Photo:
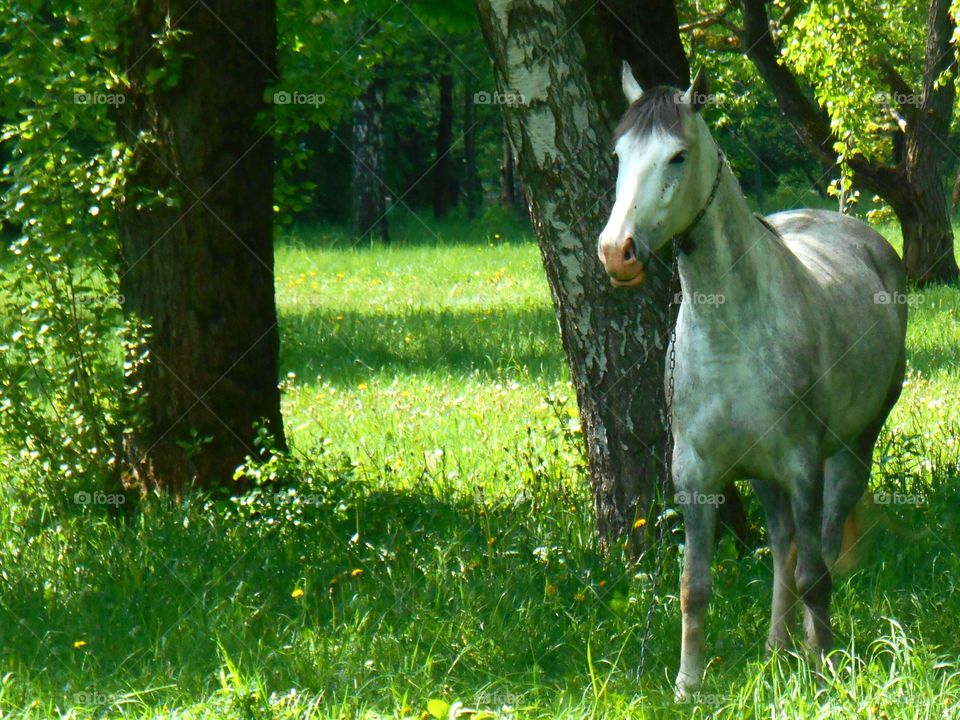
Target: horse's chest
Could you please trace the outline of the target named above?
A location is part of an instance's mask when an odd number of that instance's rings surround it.
[[[747,466],[755,471],[765,470],[771,458],[781,451],[780,444],[785,437],[801,434],[790,429],[803,422],[803,405],[797,399],[803,395],[806,380],[798,375],[789,358],[773,356],[768,349],[750,348],[738,339],[731,343],[696,341],[685,346],[679,337],[673,374],[673,413],[674,431],[683,443],[691,445],[702,458],[708,458],[720,467],[730,468]]]

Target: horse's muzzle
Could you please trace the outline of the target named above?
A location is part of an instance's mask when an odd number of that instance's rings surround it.
[[[629,278],[625,279],[615,277],[611,275],[610,279],[612,286],[620,288],[629,287],[637,287],[643,284],[646,280],[646,274],[645,269],[641,264],[636,270],[636,274]]]
[[[638,286],[644,282],[646,278],[644,264],[638,257],[633,237],[627,237],[621,244],[601,242],[598,255],[611,280],[612,285],[616,287],[633,287]]]

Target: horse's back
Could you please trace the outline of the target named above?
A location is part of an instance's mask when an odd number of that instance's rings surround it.
[[[876,293],[886,293],[895,300],[904,294],[906,285],[904,268],[900,257],[885,238],[864,222],[840,213],[822,210],[803,209],[776,213],[766,218],[767,223],[778,232],[786,245],[811,272],[818,285],[844,287],[847,291],[860,292],[872,290],[870,300]],[[894,302],[880,304],[903,304]]]

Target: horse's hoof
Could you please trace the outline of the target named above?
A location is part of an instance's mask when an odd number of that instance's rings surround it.
[[[789,637],[768,637],[766,644],[767,655],[771,656],[775,654],[787,654],[793,652],[795,648],[794,644]]]
[[[691,702],[694,696],[698,690],[700,685],[699,680],[695,680],[686,675],[678,675],[675,685],[675,692],[674,697],[676,702],[681,703]]]

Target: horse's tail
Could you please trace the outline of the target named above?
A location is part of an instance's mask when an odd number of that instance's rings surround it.
[[[877,510],[871,492],[866,492],[854,507],[844,523],[842,537],[840,553],[830,569],[832,575],[844,575],[856,569],[866,551],[867,533],[873,524],[870,517]]]
[[[854,571],[867,552],[875,536],[872,531],[881,526],[892,534],[909,541],[914,541],[923,536],[923,532],[917,532],[905,527],[891,519],[877,503],[873,492],[867,490],[856,504],[844,524],[841,548],[838,558],[830,569],[832,575],[841,575]]]

